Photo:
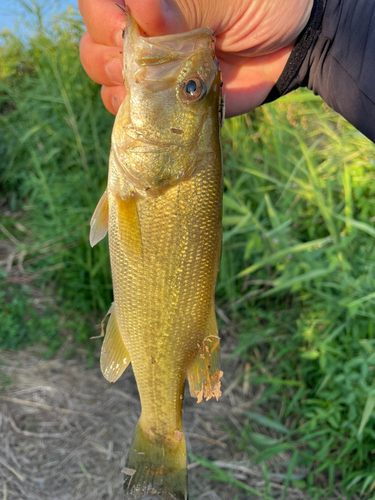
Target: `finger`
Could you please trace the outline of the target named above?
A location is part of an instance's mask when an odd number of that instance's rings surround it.
[[[125,97],[125,88],[122,86],[103,86],[101,90],[101,96],[104,104],[107,110],[113,114],[117,114],[119,108]]]
[[[289,57],[293,46],[288,46],[270,55],[251,58],[236,58],[235,56],[224,53],[218,54],[219,64],[222,74],[223,84],[224,82],[223,91],[226,97],[226,106],[225,114],[227,118],[247,112],[262,104],[281,74]]]
[[[125,9],[125,4],[124,0],[78,0],[78,4],[80,12],[84,20],[85,25],[92,38],[98,43],[104,45],[122,47],[122,31],[126,25],[126,13],[117,6],[120,5]]]
[[[149,36],[159,36],[174,33],[180,33],[188,30],[188,27],[184,18],[175,0],[127,0],[126,2],[132,15],[141,29]]]
[[[123,85],[122,68],[122,51],[117,47],[110,47],[103,45],[97,44],[87,31],[83,36],[80,42],[80,56],[82,64],[89,77],[97,83],[108,86],[113,85]]]
[[[78,4],[80,12],[84,20],[86,28],[92,37],[97,43],[110,46],[122,47],[122,31],[126,25],[126,15],[116,4],[121,5],[125,10],[125,0],[78,0]],[[187,27],[180,10],[173,0],[131,0],[126,2],[126,4],[132,14],[144,35],[151,36],[155,36],[186,31]]]
[[[267,96],[275,83],[271,80],[266,78],[262,71],[250,66],[244,67],[235,67],[228,65],[223,61],[219,61],[220,67],[222,71],[223,79],[223,93],[225,96],[225,117],[228,118],[248,112],[261,104]]]

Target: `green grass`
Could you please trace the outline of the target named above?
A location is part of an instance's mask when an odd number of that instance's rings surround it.
[[[310,94],[301,91],[246,115],[226,122],[223,133],[225,174],[223,254],[217,291],[217,304],[231,320],[238,335],[238,353],[250,364],[250,383],[265,390],[247,414],[243,430],[229,429],[234,442],[255,463],[262,465],[266,485],[261,498],[270,498],[269,480],[270,459],[286,453],[284,464],[284,497],[290,484],[304,488],[314,500],[337,498],[332,490],[339,490],[345,498],[358,497],[375,500],[375,334],[374,330],[375,278],[375,146]],[[31,288],[12,283],[12,269],[1,276],[0,317],[3,326],[0,347],[19,348],[37,341],[56,349],[71,331],[78,342],[85,342],[93,332],[93,324],[103,317],[111,301],[111,280],[106,244],[91,249],[88,242],[88,221],[105,186],[112,117],[103,109],[98,87],[87,78],[80,65],[77,46],[82,26],[73,13],[64,15],[52,26],[43,26],[24,42],[9,34],[4,37],[0,53],[0,181],[5,197],[0,217],[1,239],[11,243],[21,259],[27,276],[36,274]],[[254,495],[249,486],[207,461],[203,463],[215,478],[238,487],[239,494]],[[35,307],[33,287],[46,296],[53,296],[55,308]]]
[[[93,316],[97,322],[111,303],[111,280],[108,253],[105,245],[99,245],[92,250],[88,242],[89,222],[97,202],[106,186],[108,155],[113,118],[103,110],[99,87],[88,79],[80,64],[77,45],[82,32],[81,23],[74,14],[67,13],[51,26],[41,26],[31,38],[22,41],[10,34],[3,35],[3,45],[0,49],[0,149],[1,153],[0,178],[6,196],[5,211],[12,212],[12,216],[1,216],[2,237],[16,246],[17,255],[21,255],[25,273],[38,275],[34,283],[49,295],[53,295],[64,311],[77,313],[73,319],[77,324],[72,330],[78,341],[87,341],[88,329],[82,329],[82,317],[87,323]],[[19,228],[22,221],[23,233]]]
[[[47,307],[43,307],[42,314],[36,309],[30,288],[27,286],[18,286],[6,284],[3,281],[0,291],[0,319],[1,329],[3,333],[0,338],[0,348],[5,348],[16,349],[20,347],[25,347],[33,343],[47,343],[52,352],[62,344],[59,334],[60,317],[57,313]]]
[[[291,475],[296,467],[304,469],[302,485],[314,499],[330,498],[339,480],[347,493],[370,493],[375,487],[374,451],[375,447],[375,338],[374,334],[375,266],[375,226],[371,218],[375,212],[375,188],[374,145],[310,94],[299,93],[257,110],[252,115],[227,122],[224,131],[225,184],[224,205],[224,247],[218,291],[218,305],[235,320],[239,336],[239,350],[251,363],[250,383],[265,385],[265,393],[253,408],[239,440],[240,445],[256,462],[261,463],[283,451],[289,451],[292,457],[284,472]],[[267,428],[273,429],[273,438],[267,438]]]

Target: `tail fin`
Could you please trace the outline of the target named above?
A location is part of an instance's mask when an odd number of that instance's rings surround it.
[[[141,500],[145,499],[166,500],[188,500],[187,489],[186,446],[183,433],[175,430],[174,443],[170,443],[165,441],[151,441],[142,430],[140,423],[138,423],[127,459],[126,466],[124,470],[125,476],[124,487],[125,499],[130,500]]]

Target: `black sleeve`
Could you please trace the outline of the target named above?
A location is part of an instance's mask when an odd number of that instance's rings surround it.
[[[306,87],[322,97],[326,103],[345,118],[375,143],[375,0],[315,0],[309,22],[298,38],[282,74],[265,101],[270,102],[299,87]]]

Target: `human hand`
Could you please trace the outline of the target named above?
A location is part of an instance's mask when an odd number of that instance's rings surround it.
[[[226,98],[226,117],[234,116],[249,111],[262,103],[281,74],[287,61],[296,39],[307,23],[313,4],[312,0],[221,0],[141,0],[126,0],[126,4],[145,36],[157,36],[187,31],[202,27],[209,27],[216,35],[215,51],[220,65]],[[78,0],[79,8],[88,31],[83,35],[80,46],[81,61],[86,72],[94,81],[102,85],[102,99],[107,109],[115,115],[125,96],[122,74],[122,31],[126,23],[125,15],[116,3],[125,7],[124,0]]]

